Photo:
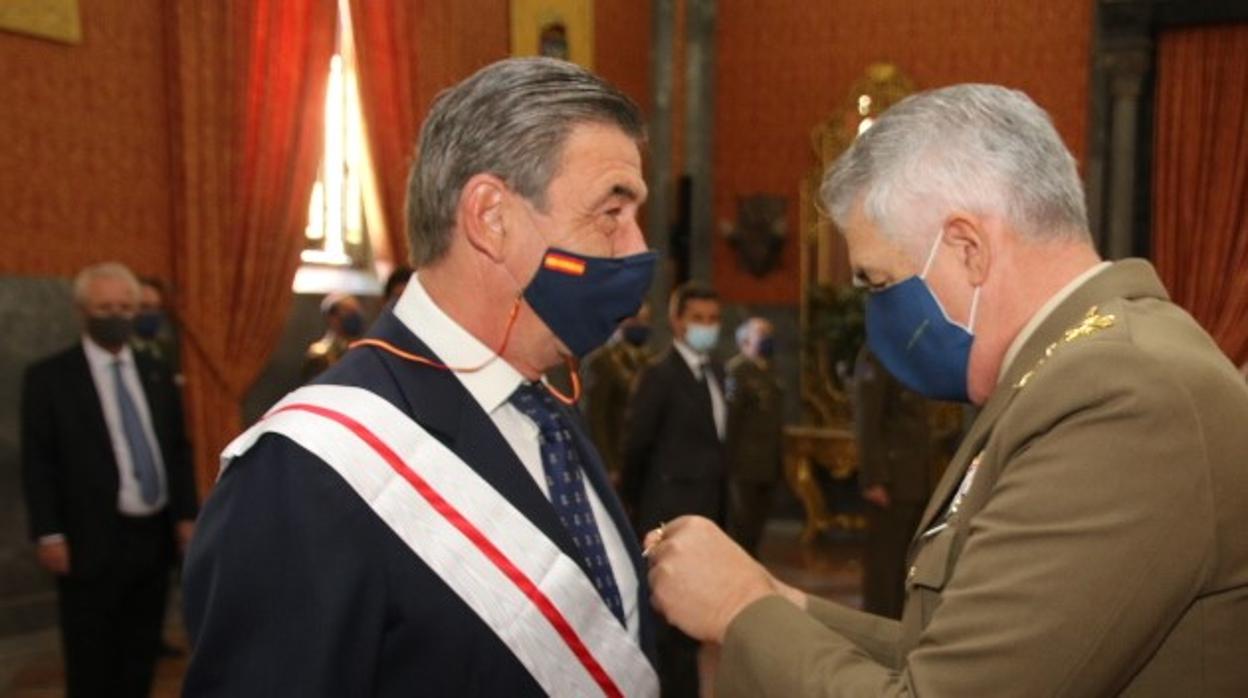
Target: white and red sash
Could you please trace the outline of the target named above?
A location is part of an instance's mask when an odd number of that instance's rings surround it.
[[[362,388],[316,384],[296,390],[276,405],[260,422],[234,440],[222,454],[222,472],[266,433],[283,434],[331,466],[414,553],[448,584],[498,636],[547,693],[554,696],[658,696],[657,676],[635,640],[612,614],[585,573],[514,506],[464,462],[390,402]]]

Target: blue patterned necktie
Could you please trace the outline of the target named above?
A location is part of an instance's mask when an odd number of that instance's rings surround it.
[[[140,487],[141,497],[146,504],[153,505],[157,502],[159,495],[159,477],[153,452],[140,418],[136,405],[122,378],[122,361],[116,360],[111,364],[118,407],[135,477]]]
[[[511,395],[510,402],[539,426],[539,439],[542,461],[552,505],[587,565],[593,584],[612,613],[623,623],[623,605],[613,572],[590,504],[582,471],[580,455],[574,445],[573,438],[552,398],[544,387],[536,383],[524,383]]]

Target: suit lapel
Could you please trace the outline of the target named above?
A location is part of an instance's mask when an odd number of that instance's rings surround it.
[[[398,388],[403,404],[398,405],[419,424],[432,433],[537,527],[567,555],[589,574],[587,566],[545,495],[490,418],[451,372],[421,365],[376,349],[368,348],[352,350],[375,352]],[[388,310],[376,322],[369,336],[387,341],[402,350],[438,361],[438,357]]]
[[[668,360],[675,375],[680,375],[686,391],[694,398],[704,416],[704,425],[718,440],[718,430],[715,423],[713,403],[706,380],[717,380],[714,364],[710,364],[704,369],[704,373],[711,373],[709,377],[704,375],[703,380],[699,380],[688,363],[674,345],[669,351]],[[720,385],[722,394],[722,381]]]
[[[100,395],[97,389],[84,349],[80,345],[71,350],[67,377],[76,394],[76,401],[83,417],[83,425],[88,433],[88,437],[94,440],[97,449],[102,454],[101,463],[107,466],[106,470],[111,482],[116,486],[117,468],[112,442],[102,408]]]

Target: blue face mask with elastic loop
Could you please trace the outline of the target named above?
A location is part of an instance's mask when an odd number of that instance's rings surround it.
[[[974,321],[980,289],[976,287],[971,306],[969,327],[964,327],[950,319],[925,280],[943,236],[943,230],[933,246],[922,274],[905,280],[868,296],[866,311],[867,344],[889,372],[910,389],[932,399],[969,402],[967,382]]]
[[[637,313],[650,287],[658,257],[656,252],[648,251],[625,257],[613,258],[590,257],[555,248],[548,248],[535,276],[524,291],[523,297],[538,316],[574,355],[581,359],[608,340],[621,322]]]

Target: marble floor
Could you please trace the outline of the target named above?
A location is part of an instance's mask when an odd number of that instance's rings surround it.
[[[801,527],[798,521],[777,520],[769,523],[759,550],[760,559],[779,579],[815,594],[855,607],[860,606],[861,541],[850,535],[829,534],[807,547],[799,542]],[[0,639],[0,696],[7,698],[60,698],[64,693],[58,634],[54,629],[33,634]],[[179,695],[188,657],[184,655],[161,660],[152,698],[172,698]],[[176,646],[185,649],[185,637],[177,613],[171,613],[166,635]]]

